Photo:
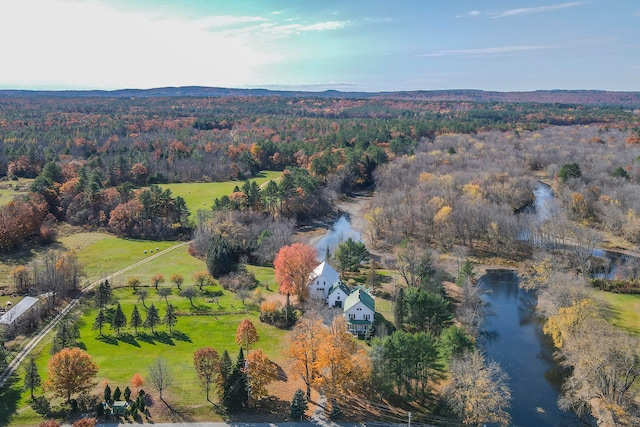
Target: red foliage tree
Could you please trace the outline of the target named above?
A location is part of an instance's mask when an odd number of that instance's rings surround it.
[[[274,259],[275,277],[279,285],[279,290],[281,294],[295,294],[301,302],[307,298],[308,292],[307,283],[309,279],[309,275],[317,264],[317,252],[315,248],[309,245],[299,243],[295,243],[291,245],[282,247]]]

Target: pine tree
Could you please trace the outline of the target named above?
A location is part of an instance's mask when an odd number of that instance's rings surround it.
[[[154,304],[152,304],[147,311],[147,315],[143,325],[146,328],[151,328],[152,333],[155,333],[154,328],[155,326],[159,324],[161,320],[158,313],[157,309],[156,309]]]
[[[291,418],[294,420],[298,420],[302,421],[306,411],[308,407],[307,401],[304,393],[301,389],[297,389],[294,394],[291,404],[290,410]]]
[[[134,328],[135,332],[136,336],[137,334],[137,328],[143,325],[143,321],[141,316],[137,308],[137,305],[134,305],[134,308],[130,318],[129,326]]]
[[[233,365],[229,354],[227,350],[224,350],[220,362],[220,384],[218,390],[218,397],[219,401],[224,402],[227,391],[230,387],[230,379]]]
[[[106,316],[103,309],[101,308],[100,308],[95,320],[95,321],[92,327],[93,330],[98,329],[99,331],[100,336],[102,336],[102,329],[103,327],[107,322]]]
[[[397,291],[396,294],[394,306],[394,324],[397,330],[402,330],[404,321],[406,308],[405,309],[404,290],[401,286]]]
[[[122,310],[120,303],[117,304],[116,310],[111,321],[111,329],[115,329],[120,336],[120,329],[126,327],[127,321],[126,317]]]
[[[237,261],[231,245],[228,240],[221,236],[215,235],[212,239],[208,249],[206,262],[209,273],[212,277],[216,278],[235,270]]]
[[[110,386],[107,384],[106,384],[103,395],[105,403],[106,402],[110,402],[111,400],[112,394]]]
[[[164,317],[163,318],[163,322],[168,328],[170,332],[172,331],[172,327],[177,323],[177,316],[175,312],[174,308],[172,304],[169,304],[167,307],[166,313]]]
[[[34,389],[41,385],[41,378],[38,372],[34,357],[31,356],[28,363],[25,368],[24,390],[30,390],[30,395],[32,400],[34,400]]]
[[[122,394],[121,390],[118,385],[114,391],[113,394],[113,400],[116,401],[120,401],[121,399]]]
[[[106,281],[100,283],[96,292],[95,297],[96,308],[104,308],[108,305],[112,298],[112,290],[108,280],[104,280]]]
[[[56,335],[54,338],[52,347],[51,351],[53,355],[58,352],[64,348],[72,348],[77,346],[76,339],[80,337],[80,334],[76,323],[69,319],[65,319],[61,321],[57,329]]]
[[[460,269],[456,283],[457,285],[461,286],[464,281],[468,278],[472,281],[475,279],[476,274],[474,271],[474,264],[468,259],[466,259],[460,268]]]
[[[127,386],[124,391],[123,396],[126,402],[130,401],[131,391],[129,387]]]
[[[232,411],[240,409],[247,406],[248,402],[248,384],[247,375],[245,369],[245,362],[243,350],[241,347],[238,357],[225,388],[225,394],[223,403],[226,408]]]

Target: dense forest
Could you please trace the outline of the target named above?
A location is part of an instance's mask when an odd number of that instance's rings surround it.
[[[306,175],[305,197],[297,203],[291,201],[282,212],[299,219],[324,210],[304,208],[310,201],[339,195],[373,184],[373,172],[377,166],[405,154],[412,154],[440,135],[453,134],[471,135],[490,130],[516,133],[536,130],[551,125],[585,125],[601,123],[630,128],[637,117],[633,112],[620,107],[519,103],[428,102],[423,101],[264,97],[220,98],[171,97],[148,98],[60,97],[50,96],[0,97],[0,175],[9,180],[22,177],[36,179],[30,189],[35,194],[22,202],[33,206],[36,223],[59,221],[106,228],[119,234],[145,238],[189,236],[183,200],[174,200],[171,194],[154,190],[133,191],[138,188],[166,182],[215,181],[252,178],[259,170],[302,169]],[[2,237],[2,248],[10,249],[24,238],[23,234],[35,236],[38,227],[32,227],[19,235]],[[521,193],[509,196],[511,205],[522,203],[528,186],[520,182]],[[531,169],[546,167],[536,155],[531,155]]]

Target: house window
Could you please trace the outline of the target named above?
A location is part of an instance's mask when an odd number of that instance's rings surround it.
[[[349,319],[351,320],[355,320],[355,314],[349,314]]]
[[[316,283],[316,285],[319,285],[319,280],[317,280]]]
[[[370,316],[371,315],[366,314],[363,316],[364,320],[369,320]]]

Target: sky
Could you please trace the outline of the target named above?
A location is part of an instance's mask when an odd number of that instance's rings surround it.
[[[545,1],[541,0],[155,0],[1,0],[0,5],[0,89],[114,89],[195,86],[320,91],[330,89],[345,91],[377,91],[467,89],[519,91],[562,89],[589,89],[640,92],[640,0]]]

